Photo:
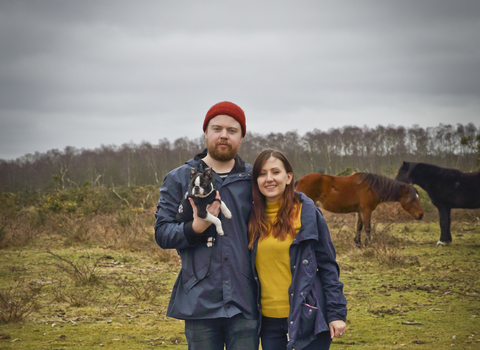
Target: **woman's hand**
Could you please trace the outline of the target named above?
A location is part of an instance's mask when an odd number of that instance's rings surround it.
[[[197,213],[197,209],[194,203],[192,198],[188,198],[191,204],[193,211],[193,217],[194,219],[192,224],[192,228],[194,232],[199,234],[204,232],[211,224],[211,222],[209,222],[203,219],[198,217]],[[207,209],[209,213],[217,217],[219,215],[220,209],[220,202],[216,201],[214,201]],[[218,190],[216,194],[216,199],[220,199],[220,196]]]
[[[341,337],[345,332],[346,328],[346,324],[344,321],[340,320],[336,320],[329,323],[330,333],[332,339],[335,337]]]

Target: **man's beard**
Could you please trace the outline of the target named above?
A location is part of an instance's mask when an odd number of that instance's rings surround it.
[[[214,159],[218,161],[229,161],[233,159],[237,156],[238,149],[233,149],[231,145],[226,143],[224,143],[218,142],[220,143],[216,143],[212,146],[207,144],[207,146],[208,154]],[[218,146],[220,145],[225,145],[229,148],[225,149],[220,149]]]

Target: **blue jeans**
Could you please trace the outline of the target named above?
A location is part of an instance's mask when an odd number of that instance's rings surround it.
[[[260,333],[262,349],[265,350],[285,350],[288,342],[287,338],[288,326],[287,318],[271,318],[263,316],[262,318],[261,333]],[[304,348],[301,350],[328,350],[332,341],[330,335],[330,331],[319,333],[316,339],[310,343]]]
[[[224,350],[224,345],[226,345],[226,350],[257,350],[259,346],[258,327],[258,320],[247,320],[241,313],[231,318],[204,319],[194,320],[185,320],[185,333],[187,340],[189,350]]]

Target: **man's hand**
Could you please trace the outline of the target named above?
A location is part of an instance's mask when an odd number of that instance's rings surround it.
[[[204,232],[211,224],[211,223],[197,216],[197,209],[194,203],[192,198],[189,198],[193,211],[193,217],[192,228],[194,232],[199,234]],[[207,208],[208,212],[216,217],[218,217],[220,210],[220,203],[219,201],[215,201]],[[220,196],[218,190],[216,193],[216,199],[220,200]]]

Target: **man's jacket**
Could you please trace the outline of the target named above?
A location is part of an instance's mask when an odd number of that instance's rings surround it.
[[[219,213],[225,235],[217,235],[215,225],[211,225],[203,235],[194,234],[191,228],[191,223],[177,222],[176,215],[182,198],[187,191],[190,180],[190,170],[193,166],[199,171],[203,171],[203,163],[200,159],[207,155],[205,151],[167,175],[160,190],[160,199],[156,210],[155,240],[162,249],[176,249],[181,257],[182,267],[173,288],[167,315],[179,319],[201,319],[233,316],[241,313],[248,319],[257,319],[256,288],[250,262],[250,254],[247,235],[248,221],[252,205],[251,182],[252,167],[237,156],[235,168],[237,172],[222,179],[214,172],[215,185],[220,196],[232,213],[232,219],[226,219]],[[208,247],[202,238],[205,236],[214,236],[215,240],[213,247]]]
[[[288,290],[290,307],[288,319],[288,327],[289,341],[286,349],[301,349],[307,346],[320,332],[329,331],[329,322],[336,320],[346,321],[347,311],[346,306],[347,302],[343,294],[343,284],[339,280],[339,267],[336,261],[336,254],[327,225],[319,209],[315,206],[314,202],[303,194],[299,193],[302,202],[301,219],[301,227],[290,247],[290,266],[292,274],[292,282]],[[255,267],[255,258],[258,240],[255,244],[251,258],[251,263],[255,272],[255,279],[258,285],[257,294],[262,293]],[[259,315],[261,311],[259,306]]]

